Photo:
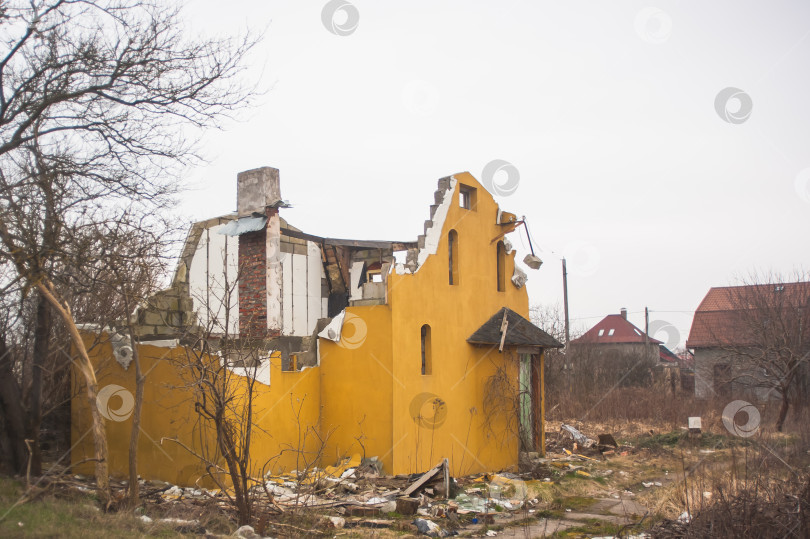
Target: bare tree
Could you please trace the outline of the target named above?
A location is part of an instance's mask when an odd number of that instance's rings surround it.
[[[775,426],[778,431],[782,430],[792,401],[806,399],[807,369],[810,357],[810,273],[797,271],[788,276],[773,273],[761,274],[754,273],[740,280],[740,285],[726,288],[728,310],[719,313],[720,323],[713,323],[710,327],[715,342],[736,364],[733,380],[740,385],[758,391],[766,400],[776,396],[782,402]]]
[[[63,285],[75,293],[71,302],[75,307],[76,320],[99,324],[108,329],[96,337],[109,339],[113,331],[128,337],[136,388],[129,449],[129,502],[132,507],[139,505],[139,492],[137,450],[140,436],[140,424],[145,378],[142,371],[138,343],[136,309],[149,303],[149,299],[160,287],[164,278],[177,231],[172,224],[156,216],[135,216],[126,212],[109,216],[106,220],[97,215],[91,226],[79,228],[80,237],[70,237],[71,253],[82,257],[81,261],[75,260],[68,264],[68,269],[62,277]]]
[[[199,417],[202,431],[214,433],[215,447],[208,447],[204,444],[195,452],[205,465],[209,476],[226,494],[236,511],[239,526],[249,524],[253,515],[256,493],[251,482],[261,468],[255,467],[251,459],[251,445],[255,424],[254,419],[257,377],[263,368],[269,372],[269,354],[261,350],[262,340],[243,338],[230,333],[230,309],[224,309],[224,321],[215,313],[209,313],[207,324],[196,337],[195,345],[186,348],[187,354],[180,367],[185,376],[188,387],[193,391],[194,407]],[[238,288],[238,274],[233,281],[225,282],[222,292],[222,304],[229,305]],[[222,473],[227,476],[233,492],[232,496],[222,479]],[[225,463],[224,469],[218,464],[222,459]]]
[[[84,377],[93,421],[97,481],[102,505],[109,505],[105,427],[96,405],[96,379],[70,303],[72,292],[55,272],[70,265],[54,263],[66,245],[62,240],[93,224],[95,219],[126,210],[137,216],[160,211],[178,188],[175,172],[182,166],[197,161],[195,138],[204,128],[218,127],[221,120],[249,102],[256,92],[239,84],[246,54],[256,42],[253,38],[188,40],[184,37],[178,8],[157,0],[34,0],[5,2],[0,5],[0,38],[5,46],[0,63],[0,256],[14,267],[22,296],[35,289],[64,324],[77,357],[77,364]],[[30,202],[32,194],[49,203],[42,206]],[[82,258],[74,255],[71,264],[82,264]]]

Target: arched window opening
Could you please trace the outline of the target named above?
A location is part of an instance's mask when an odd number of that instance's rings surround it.
[[[421,375],[428,375],[432,373],[432,362],[431,339],[431,329],[429,325],[426,324],[421,327]]]
[[[451,230],[448,235],[449,277],[449,285],[455,285],[459,284],[459,267],[458,244],[458,235],[455,230]]]
[[[497,258],[497,291],[505,291],[506,279],[505,275],[506,271],[505,264],[506,266],[506,250],[503,242],[499,241],[497,244],[497,250],[496,254]]]

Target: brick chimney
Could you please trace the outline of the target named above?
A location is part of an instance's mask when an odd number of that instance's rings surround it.
[[[625,308],[621,308],[620,311],[621,316],[626,320],[627,318],[627,309]]]
[[[240,272],[238,287],[239,311],[239,332],[242,337],[262,338],[279,336],[281,327],[281,269],[279,261],[280,223],[277,207],[273,207],[280,199],[279,171],[269,166],[242,172],[237,175],[237,214],[240,219],[263,216],[267,219],[263,228],[239,235],[238,257]]]

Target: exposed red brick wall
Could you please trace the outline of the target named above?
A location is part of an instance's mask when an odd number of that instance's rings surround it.
[[[266,230],[254,232],[240,235],[238,255],[240,269],[239,290],[239,321],[240,335],[247,337],[265,337],[267,333],[266,276]]]

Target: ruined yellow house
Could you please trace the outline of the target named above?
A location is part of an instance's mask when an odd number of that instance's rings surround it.
[[[447,457],[452,475],[517,468],[519,450],[544,451],[543,349],[562,345],[530,323],[525,271],[520,268],[507,236],[521,225],[515,215],[502,211],[482,185],[467,172],[440,179],[423,233],[415,242],[348,240],[311,235],[296,229],[283,220],[278,170],[265,167],[238,174],[238,213],[196,223],[191,229],[171,288],[160,293],[138,312],[139,355],[146,382],[139,443],[139,473],[145,478],[192,485],[205,471],[197,455],[216,453],[210,428],[206,428],[195,410],[195,381],[187,365],[192,346],[225,338],[262,350],[253,364],[220,360],[236,385],[254,381],[252,473],[290,471],[314,460],[325,466],[349,455],[377,456],[387,474],[422,472]],[[98,402],[106,419],[111,474],[126,477],[135,379],[128,342],[116,336],[92,348],[100,390]],[[72,404],[73,463],[78,463],[94,454],[86,399],[79,390]]]

